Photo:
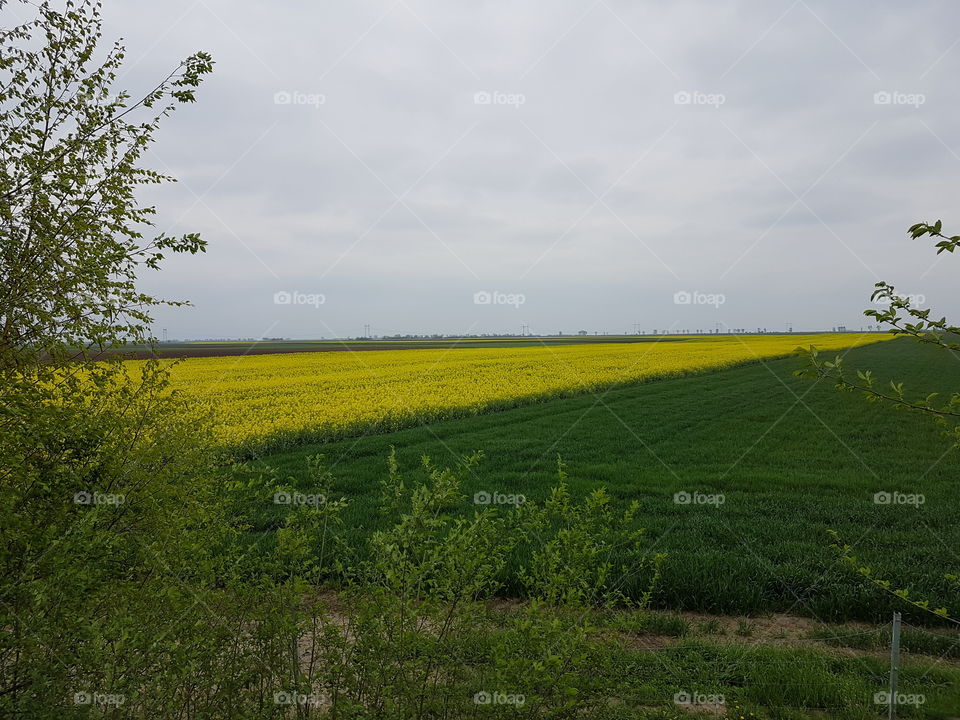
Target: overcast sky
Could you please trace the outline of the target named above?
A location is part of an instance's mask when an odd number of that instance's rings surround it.
[[[591,332],[728,327],[860,328],[873,282],[883,279],[957,317],[960,258],[934,256],[929,240],[909,241],[904,230],[915,221],[943,218],[946,228],[960,233],[957,181],[960,170],[960,4],[949,2],[785,0],[675,2],[579,1],[500,2],[340,0],[317,2],[230,0],[106,1],[106,38],[124,37],[130,62],[120,85],[143,91],[195,49],[211,51],[217,65],[192,106],[180,110],[161,130],[148,163],[181,179],[145,196],[159,208],[159,229],[177,233],[200,231],[210,244],[206,256],[171,259],[161,273],[145,276],[145,289],[169,298],[193,300],[194,308],[158,311],[156,324],[174,338],[353,335],[436,332]]]

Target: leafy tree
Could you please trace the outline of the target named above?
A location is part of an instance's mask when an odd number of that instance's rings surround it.
[[[194,102],[194,91],[212,68],[212,58],[202,51],[185,59],[164,79],[137,99],[125,91],[113,93],[113,85],[124,59],[124,48],[116,42],[101,62],[95,63],[102,32],[100,2],[69,0],[62,12],[42,1],[32,22],[0,30],[0,372],[35,370],[39,361],[66,358],[85,348],[144,339],[149,331],[149,308],[164,302],[137,291],[136,272],[143,267],[157,269],[166,251],[196,253],[206,246],[196,233],[173,237],[162,234],[146,241],[156,208],[139,204],[136,196],[137,187],[173,179],[138,164],[160,124],[179,104]],[[0,0],[0,10],[10,1]]]
[[[796,375],[830,379],[839,390],[860,392],[869,400],[929,415],[947,427],[956,444],[960,445],[960,391],[953,392],[947,399],[935,392],[922,395],[909,392],[903,381],[890,380],[888,388],[881,384],[870,370],[848,369],[843,357],[825,358],[814,346],[800,351],[807,359],[806,366],[796,371]],[[932,309],[913,307],[911,297],[898,295],[895,286],[883,281],[876,283],[871,299],[887,305],[886,309],[867,309],[863,314],[875,319],[879,326],[887,326],[891,334],[910,337],[921,343],[937,347],[947,352],[960,354],[960,328],[949,323],[945,317],[931,319]],[[911,226],[907,232],[914,239],[926,236],[939,239],[935,246],[938,254],[945,252],[953,253],[960,245],[960,235],[948,236],[942,232],[942,220],[931,224],[924,222]]]
[[[200,252],[205,245],[196,234],[144,240],[156,211],[137,202],[138,187],[170,179],[139,164],[161,121],[180,104],[194,101],[194,91],[213,66],[209,55],[197,52],[137,100],[126,92],[110,94],[125,54],[118,43],[97,63],[102,27],[100,3],[84,0],[55,9],[47,2],[22,4],[36,9],[33,21],[0,30],[0,483],[0,716],[49,717],[86,709],[70,702],[74,694],[99,693],[114,699],[136,696],[135,677],[154,673],[168,681],[154,683],[158,703],[197,703],[212,693],[183,684],[181,693],[172,691],[197,665],[219,655],[226,667],[229,644],[213,641],[230,633],[223,620],[237,617],[233,611],[215,614],[200,631],[188,608],[210,606],[214,587],[229,580],[236,529],[221,518],[219,478],[192,409],[166,391],[166,372],[153,362],[138,371],[119,362],[89,362],[88,349],[149,339],[150,308],[162,302],[136,290],[137,272],[160,265],[164,252]],[[217,699],[227,703],[230,684],[224,677]],[[117,703],[105,707],[106,714],[123,714]]]

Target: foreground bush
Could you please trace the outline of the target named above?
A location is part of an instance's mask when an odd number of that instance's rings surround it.
[[[48,717],[247,718],[315,714],[336,717],[456,717],[509,711],[521,703],[533,715],[570,711],[584,704],[573,691],[585,669],[586,608],[627,603],[617,588],[626,573],[655,569],[660,558],[646,558],[631,512],[617,517],[602,490],[577,504],[562,483],[543,506],[521,506],[503,515],[488,507],[466,519],[449,514],[462,500],[461,479],[476,468],[477,456],[450,470],[426,464],[412,477],[405,476],[392,458],[384,473],[382,510],[392,521],[357,554],[344,543],[340,516],[346,502],[331,497],[331,478],[316,459],[311,465],[315,487],[309,495],[296,494],[268,472],[227,479],[222,461],[206,449],[203,419],[166,387],[166,372],[153,365],[141,377],[129,377],[122,363],[84,367],[82,379],[42,388],[31,382],[8,384],[0,444],[5,487],[0,515],[0,712],[6,716]],[[509,554],[517,552],[527,559],[519,571],[532,603],[506,627],[493,631],[485,604],[500,587]],[[286,502],[289,510],[274,537],[251,538],[245,517],[263,505]],[[341,591],[331,604],[317,589],[336,577]],[[35,402],[29,414],[14,411]]]

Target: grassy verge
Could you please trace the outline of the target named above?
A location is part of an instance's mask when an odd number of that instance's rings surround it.
[[[749,634],[741,630],[749,619],[627,611],[587,611],[590,636],[584,650],[590,672],[580,675],[574,685],[578,701],[591,708],[590,717],[600,720],[678,720],[697,717],[745,720],[828,718],[832,720],[871,720],[886,714],[886,706],[877,701],[887,689],[889,628],[833,625],[825,626],[798,617],[771,617]],[[898,706],[900,718],[953,719],[960,704],[960,664],[940,656],[939,647],[904,648],[899,688],[905,697],[922,702]],[[451,649],[448,661],[468,670],[461,693],[454,692],[465,717],[486,717],[468,707],[477,688],[508,696],[516,693],[516,688],[491,686],[483,682],[493,647],[509,637],[512,618],[523,615],[523,603],[492,603],[470,641]],[[480,708],[493,717],[512,717],[534,712],[535,699],[527,698],[524,706],[509,708]],[[877,640],[868,647],[837,649],[835,639],[869,636]],[[554,610],[558,618],[576,611]]]

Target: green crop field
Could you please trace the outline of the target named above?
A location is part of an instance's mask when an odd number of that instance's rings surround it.
[[[669,553],[654,600],[659,607],[736,614],[787,612],[829,620],[886,619],[896,599],[861,581],[839,562],[826,531],[834,528],[878,574],[935,601],[948,596],[943,573],[959,569],[960,524],[955,520],[960,501],[955,455],[935,424],[925,418],[865,402],[862,397],[839,393],[825,383],[792,377],[801,360],[788,358],[692,377],[641,384],[460,420],[441,422],[386,435],[353,438],[261,458],[309,490],[304,471],[306,456],[322,452],[336,479],[336,490],[351,502],[347,517],[357,538],[378,525],[373,509],[392,445],[404,468],[414,468],[425,454],[439,464],[455,464],[457,457],[481,449],[486,457],[469,481],[468,493],[522,494],[529,500],[542,500],[556,481],[557,457],[566,462],[571,488],[579,495],[603,486],[624,506],[637,499],[651,551]],[[850,365],[871,368],[880,376],[907,380],[918,388],[948,390],[960,381],[960,364],[950,355],[903,340],[857,348],[847,355]],[[923,494],[923,505],[876,504],[877,492]],[[723,504],[676,503],[674,494],[723,495]],[[277,517],[263,515],[258,529],[266,531]],[[461,510],[475,508],[468,498]]]

